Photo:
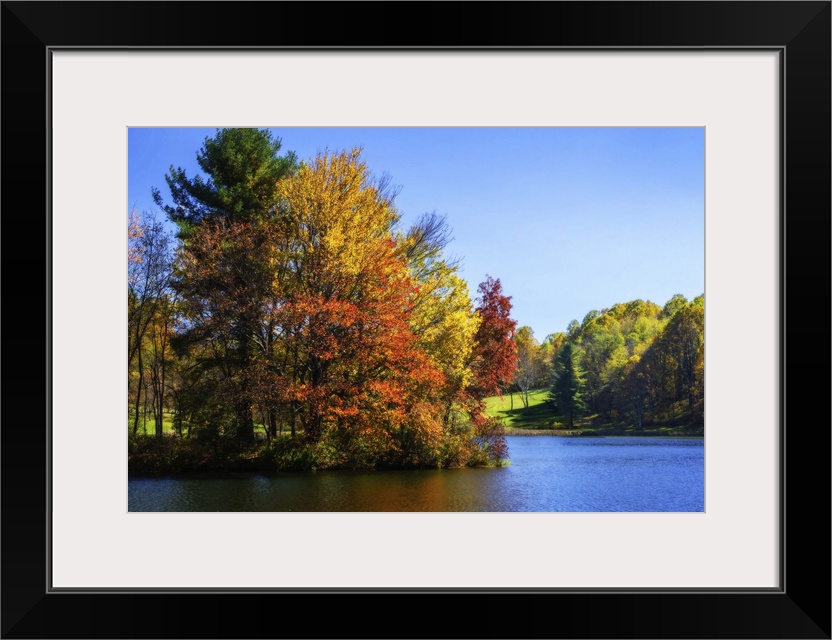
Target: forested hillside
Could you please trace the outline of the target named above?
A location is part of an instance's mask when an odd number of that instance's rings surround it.
[[[504,391],[519,394],[519,402],[528,409],[530,391],[545,389],[558,422],[574,428],[576,420],[592,416],[595,422],[631,425],[637,430],[648,424],[681,423],[702,426],[704,398],[704,295],[689,300],[677,293],[662,307],[648,301],[638,300],[588,312],[581,322],[572,321],[565,332],[550,334],[539,344],[529,327],[520,327],[513,338],[517,346],[518,364],[512,385]],[[546,418],[538,411],[537,426],[545,426]]]

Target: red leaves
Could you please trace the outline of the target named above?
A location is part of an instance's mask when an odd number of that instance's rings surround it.
[[[508,458],[508,446],[505,437],[505,430],[500,421],[494,418],[489,418],[475,421],[474,442],[484,450],[490,458],[498,463]]]
[[[414,289],[403,262],[393,254],[393,240],[378,241],[377,249],[359,272],[350,277],[342,273],[329,273],[331,266],[322,261],[306,263],[306,269],[316,269],[314,274],[307,271],[301,287],[288,282],[281,291],[273,291],[269,317],[278,337],[265,359],[285,362],[279,387],[284,388],[283,401],[301,405],[302,422],[327,428],[352,429],[363,434],[369,427],[392,430],[408,423],[410,408],[421,398],[427,397],[444,382],[444,376],[420,349],[410,327],[411,299]]]
[[[388,462],[400,453],[405,464],[437,464],[445,436],[462,437],[449,426],[457,413],[468,412],[481,424],[482,399],[511,381],[516,361],[510,298],[503,295],[499,280],[489,279],[480,286],[479,324],[473,317],[466,283],[441,259],[442,227],[426,225],[431,244],[416,258],[401,248],[414,239],[394,233],[398,214],[385,187],[373,184],[357,152],[321,157],[300,167],[297,174],[279,183],[279,204],[253,217],[201,216],[189,230],[179,253],[177,286],[182,296],[189,342],[202,352],[207,393],[233,399],[235,420],[288,426],[294,436],[299,426],[310,444],[358,451],[363,460],[371,460],[386,446]],[[419,277],[430,285],[420,298]]]
[[[503,295],[500,280],[489,277],[477,287],[479,294],[477,310],[481,320],[475,339],[474,359],[472,365],[475,376],[472,394],[480,398],[499,393],[502,386],[512,383],[517,364],[516,345],[512,338],[517,324],[510,316],[511,305],[510,296]]]

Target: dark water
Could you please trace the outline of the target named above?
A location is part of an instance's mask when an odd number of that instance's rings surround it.
[[[704,446],[703,439],[618,437],[582,438],[536,436],[532,437],[508,437],[512,465],[494,469],[425,470],[369,472],[337,472],[272,476],[248,474],[218,477],[130,478],[128,488],[128,511],[341,511],[596,512],[700,512],[704,510]]]

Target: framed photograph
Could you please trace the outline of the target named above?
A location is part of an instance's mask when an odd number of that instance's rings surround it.
[[[379,5],[274,3],[4,3],[2,10],[5,234],[6,386],[3,431],[2,637],[367,637],[392,636],[752,638],[830,638],[829,420],[819,407],[828,399],[828,331],[808,324],[826,321],[829,286],[830,190],[830,2],[663,3],[420,3],[382,9],[407,27],[392,38],[363,19]],[[704,508],[610,512],[422,512],[313,512],[129,509],[125,417],[126,327],[128,164],[137,165],[130,131],[195,127],[423,129],[692,129],[703,133],[705,213]],[[404,628],[346,622],[357,604],[385,607]],[[280,613],[290,603],[333,607],[345,613],[302,622]],[[623,259],[647,260],[642,247]],[[412,615],[427,603],[433,615]],[[452,633],[437,621],[455,619]]]
[[[506,513],[704,513],[705,128],[701,127],[407,127],[129,128],[128,137],[129,246],[128,251],[128,510],[132,512],[292,512],[294,521],[311,512]],[[275,176],[258,187],[258,199],[236,200],[249,212],[214,204],[230,183],[267,172]],[[250,158],[243,175],[225,170],[242,147]],[[216,192],[200,193],[205,177],[191,178],[200,163],[209,170]],[[343,54],[326,64],[351,64]]]

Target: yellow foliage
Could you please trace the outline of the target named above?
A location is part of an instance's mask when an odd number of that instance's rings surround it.
[[[466,282],[455,274],[456,269],[443,264],[437,268],[423,280],[414,303],[411,323],[413,331],[419,338],[420,344],[431,359],[445,374],[453,386],[460,388],[470,384],[472,375],[468,366],[474,344],[473,339],[479,324],[479,317],[474,313]]]
[[[379,241],[392,237],[392,229],[399,217],[390,195],[374,183],[365,163],[360,158],[361,148],[354,148],[349,151],[333,153],[327,151],[302,164],[296,176],[280,182],[278,190],[289,217],[290,234],[302,256],[309,257],[320,251],[330,266],[348,276],[357,275],[377,250]]]

